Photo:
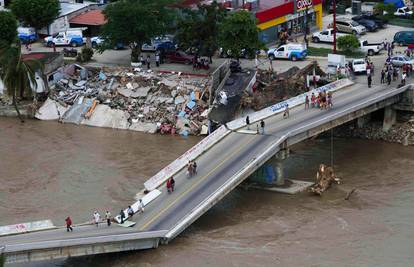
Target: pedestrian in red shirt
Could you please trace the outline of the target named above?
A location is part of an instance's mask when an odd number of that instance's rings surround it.
[[[169,178],[166,183],[166,185],[168,193],[171,193],[171,182]]]
[[[72,225],[72,221],[70,217],[69,216],[65,219],[67,230],[67,232],[71,231],[72,232],[73,230]]]

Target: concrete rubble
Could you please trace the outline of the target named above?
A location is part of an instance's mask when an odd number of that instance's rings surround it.
[[[48,99],[38,111],[35,117],[41,120],[58,120],[65,123],[72,123],[92,126],[124,129],[152,133],[159,132],[163,134],[176,133],[183,135],[192,135],[207,134],[208,89],[210,82],[210,78],[198,77],[190,77],[172,73],[156,73],[138,68],[116,68],[86,69],[78,65],[70,65],[62,68],[61,73],[61,79],[51,88]]]

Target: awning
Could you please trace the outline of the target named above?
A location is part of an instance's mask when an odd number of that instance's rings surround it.
[[[72,24],[88,25],[93,26],[98,26],[106,24],[106,20],[104,15],[101,10],[91,10],[74,17],[68,21]]]

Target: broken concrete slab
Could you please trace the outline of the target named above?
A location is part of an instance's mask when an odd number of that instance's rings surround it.
[[[124,129],[129,129],[129,121],[128,123],[129,114],[121,110],[117,110],[113,109],[106,105],[101,104],[96,107],[94,112],[89,119],[84,119],[80,124],[91,126],[111,128]]]
[[[158,128],[156,124],[152,123],[138,122],[134,122],[130,125],[129,130],[130,130],[142,132],[149,133],[156,133]]]
[[[126,97],[139,98],[143,98],[147,97],[149,93],[152,88],[150,87],[143,87],[136,89],[134,89],[133,90],[132,85],[129,86],[132,88],[118,88],[118,93]]]
[[[40,120],[59,120],[68,109],[70,106],[69,107],[65,107],[60,104],[52,99],[48,98],[39,110],[36,112],[35,117],[36,118]]]
[[[182,96],[177,96],[174,101],[174,104],[177,105],[181,104],[185,102],[185,98]]]

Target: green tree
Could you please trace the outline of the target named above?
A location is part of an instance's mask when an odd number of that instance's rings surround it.
[[[170,0],[121,0],[109,5],[103,10],[108,23],[102,27],[101,35],[105,41],[103,45],[99,48],[99,52],[115,47],[117,43],[122,43],[129,46],[132,49],[131,56],[132,61],[137,62],[141,49],[142,44],[149,42],[153,38],[165,34],[168,30],[172,28],[172,24],[174,16],[174,10],[168,7]]]
[[[384,16],[389,19],[393,18],[394,17],[394,13],[396,10],[396,6],[392,3],[386,4],[382,3],[378,3],[374,8],[374,11],[375,13],[381,15],[379,16]]]
[[[17,36],[17,21],[13,15],[9,12],[4,11],[0,11],[0,42],[4,44],[5,45],[9,45],[16,40]]]
[[[5,256],[2,254],[0,254],[0,267],[3,267],[5,264]]]
[[[10,7],[12,11],[18,19],[26,25],[39,29],[43,28],[53,22],[55,18],[59,15],[60,5],[58,0],[13,0]]]
[[[264,47],[263,43],[259,39],[259,34],[260,30],[256,25],[256,20],[252,17],[250,13],[246,11],[239,11],[234,13],[233,13],[225,18],[220,26],[219,33],[219,43],[222,48],[226,51],[231,51],[231,56],[238,59],[242,53],[242,50],[245,49],[251,54],[260,49],[263,49]]]
[[[214,0],[210,5],[199,5],[196,11],[190,9],[184,10],[182,19],[178,21],[177,27],[176,38],[178,39],[180,47],[185,49],[190,48],[195,48],[199,54],[210,57],[210,61],[214,53],[219,47],[218,42],[219,26],[225,16],[225,10]]]
[[[346,52],[352,52],[359,48],[359,42],[358,38],[354,35],[344,35],[346,36],[342,36],[337,39],[337,44],[339,49]]]
[[[43,65],[37,60],[23,60],[21,52],[21,46],[19,42],[17,42],[10,45],[2,45],[0,48],[0,76],[7,90],[7,94],[12,97],[12,101],[21,122],[24,122],[17,105],[17,95],[18,93],[22,99],[24,97],[24,93],[31,95],[32,91],[32,85],[36,88],[37,85],[35,77],[35,72],[40,71],[43,77]]]

